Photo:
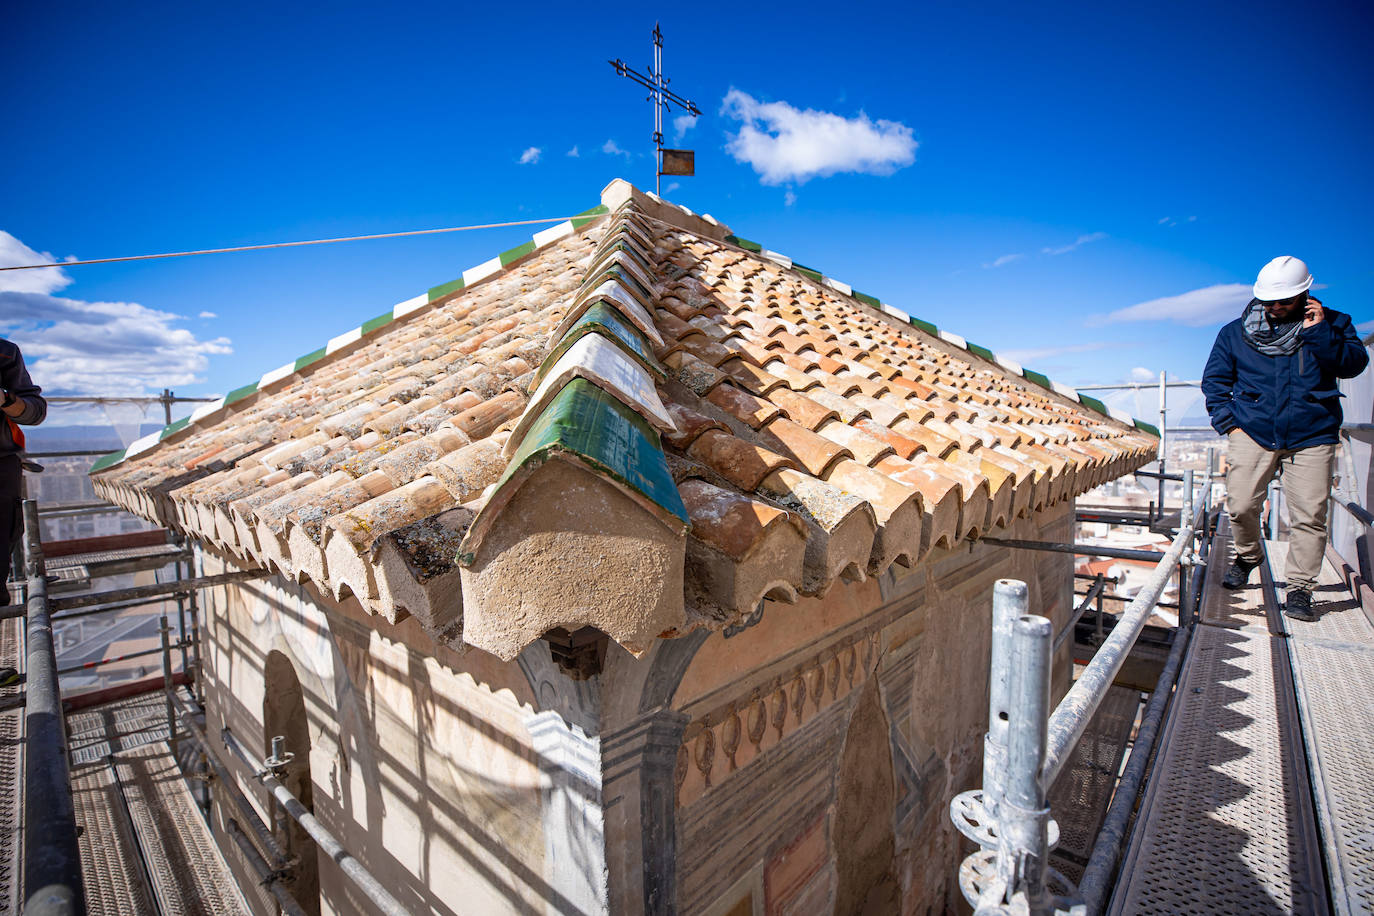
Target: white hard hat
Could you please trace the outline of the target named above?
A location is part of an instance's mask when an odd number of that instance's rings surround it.
[[[1264,301],[1277,301],[1295,296],[1309,289],[1313,283],[1313,278],[1305,262],[1293,256],[1282,256],[1272,260],[1261,269],[1253,288],[1254,298]]]

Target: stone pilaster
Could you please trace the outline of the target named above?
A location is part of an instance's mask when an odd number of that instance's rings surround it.
[[[676,847],[674,770],[688,716],[670,709],[660,709],[644,714],[624,728],[605,737],[602,744],[608,839],[607,859],[611,874],[610,898],[615,912],[641,912],[649,916],[676,913],[675,883]]]
[[[533,715],[526,722],[544,779],[543,796],[546,880],[578,914],[603,914],[609,912],[604,815],[602,804],[601,751],[599,736],[586,734],[578,726],[569,724],[558,712],[548,711]],[[560,912],[550,904],[549,913]]]

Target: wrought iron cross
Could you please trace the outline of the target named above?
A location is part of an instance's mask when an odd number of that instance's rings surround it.
[[[694,102],[683,98],[675,92],[667,88],[670,80],[662,75],[662,35],[657,21],[653,33],[654,59],[652,67],[647,75],[638,72],[619,59],[609,61],[619,75],[627,77],[649,89],[651,93],[645,98],[654,102],[654,130],[652,135],[655,147],[655,192],[660,194],[660,180],[663,173],[663,111],[674,104],[695,116],[700,116],[701,112]]]

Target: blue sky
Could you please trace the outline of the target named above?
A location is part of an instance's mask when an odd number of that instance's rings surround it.
[[[1278,253],[1307,258],[1328,305],[1373,321],[1370,210],[1374,200],[1374,66],[1363,44],[1371,17],[1349,5],[1039,5],[991,3],[880,7],[669,6],[660,13],[672,86],[704,110],[679,143],[696,151],[697,173],[664,196],[725,221],[736,232],[1072,385],[1168,373],[1196,379],[1216,329],[1242,306],[1257,268]],[[651,111],[639,87],[613,74],[608,57],[647,67],[655,12],[614,6],[417,4],[391,8],[346,2],[316,5],[23,4],[10,11],[0,46],[9,127],[0,160],[0,259],[17,264],[35,252],[80,259],[574,214],[592,205],[614,176],[652,187]],[[0,275],[0,332],[24,345],[38,380],[52,392],[219,394],[320,345],[326,339],[526,239],[536,227],[295,249]]]

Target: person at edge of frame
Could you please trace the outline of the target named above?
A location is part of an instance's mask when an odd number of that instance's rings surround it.
[[[1312,593],[1326,547],[1328,507],[1333,465],[1343,417],[1337,379],[1359,376],[1370,360],[1349,316],[1328,308],[1309,292],[1314,280],[1306,264],[1296,257],[1285,256],[1273,259],[1260,270],[1244,313],[1220,330],[1206,365],[1201,386],[1213,428],[1227,438],[1226,508],[1231,519],[1235,557],[1221,584],[1228,589],[1243,588],[1262,559],[1260,513],[1267,489],[1276,472],[1280,475],[1291,520],[1285,613],[1298,620],[1313,621]]]
[[[0,606],[7,606],[11,601],[8,583],[13,547],[21,538],[23,522],[20,502],[22,470],[21,457],[26,442],[20,425],[37,425],[46,418],[47,405],[40,388],[30,378],[19,347],[9,340],[0,339],[0,421],[0,587]],[[13,667],[0,667],[0,687],[17,683],[19,676]]]

